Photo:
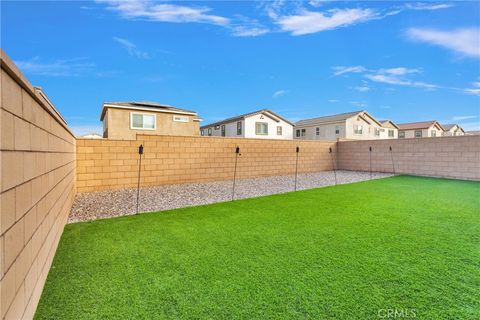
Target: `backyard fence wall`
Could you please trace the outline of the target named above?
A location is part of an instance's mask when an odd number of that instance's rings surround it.
[[[470,180],[480,180],[480,135],[470,136],[459,136],[428,138],[358,141],[338,141],[338,169],[366,171],[370,171],[370,156],[369,147],[372,146],[371,159],[372,171],[383,172],[393,172],[392,155],[396,173]],[[392,153],[388,150],[391,145]]]
[[[1,296],[0,311],[2,319],[29,319],[33,318],[57,245],[67,219],[75,193],[75,138],[67,128],[65,122],[41,92],[37,89],[33,88],[6,55],[1,50],[1,103],[0,164],[1,168],[0,199],[1,206],[0,219],[0,276]]]
[[[335,153],[335,142],[251,139],[212,137],[189,137],[138,135],[136,141],[120,140],[98,140],[78,139],[77,144],[77,192],[85,192],[137,186],[139,158],[138,149],[139,144],[144,144],[144,153],[141,170],[141,186],[213,181],[232,179],[235,162],[235,148],[239,145],[241,154],[238,158],[237,175],[238,179],[291,174],[295,172],[296,146],[300,147],[298,166],[298,172],[308,172],[332,170],[332,163],[329,152],[330,146]]]

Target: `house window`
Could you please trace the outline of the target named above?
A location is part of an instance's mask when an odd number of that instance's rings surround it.
[[[416,130],[415,133],[415,137],[417,138],[421,138],[422,136],[422,131],[420,130]]]
[[[176,122],[188,122],[188,117],[186,116],[182,116],[174,115],[173,117],[173,121]]]
[[[432,137],[436,137],[436,131],[435,130],[431,130],[431,135]]]
[[[320,128],[318,127],[316,127],[316,136],[319,136],[320,134]]]
[[[300,137],[300,131],[298,128],[296,131],[296,137]]]
[[[208,128],[208,136],[212,136],[212,128]]]
[[[405,138],[405,132],[403,131],[399,131],[398,136],[398,138]]]
[[[359,134],[360,136],[363,132],[363,126],[361,125],[354,125],[354,134]]]
[[[204,136],[205,133],[203,129],[200,131],[202,137],[203,136]]]
[[[375,132],[374,130],[375,136],[380,136],[380,129],[379,128],[375,128]]]
[[[340,132],[340,126],[336,125],[335,128],[335,133],[337,136]]]
[[[255,125],[256,131],[256,135],[268,135],[268,123],[260,122],[256,122]]]
[[[149,114],[135,113],[131,112],[130,115],[131,124],[130,125],[131,129],[150,130],[155,130],[156,128],[156,116],[153,114]]]
[[[226,130],[225,125],[222,125],[221,128],[221,136],[223,136],[224,137],[226,133]]]
[[[277,126],[277,135],[282,135],[282,130],[283,130],[282,126]]]
[[[219,130],[220,128],[220,126],[218,125],[214,127],[215,130]]]
[[[306,129],[301,129],[301,135],[303,138],[306,134]]]
[[[394,130],[389,129],[388,132],[388,137],[394,137]]]
[[[242,122],[237,122],[237,135],[242,135]]]

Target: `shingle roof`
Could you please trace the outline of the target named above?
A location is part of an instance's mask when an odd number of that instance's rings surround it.
[[[398,127],[393,121],[386,119],[388,120],[381,120],[379,121],[383,127],[384,125],[385,127],[385,124],[389,123],[393,125],[394,127],[398,129]]]
[[[245,119],[245,118],[256,115],[256,114],[265,113],[269,113],[275,117],[276,117],[292,125],[294,125],[293,123],[272,111],[268,109],[261,109],[259,110],[232,117],[219,121],[202,126],[201,129],[204,128],[213,126],[217,126],[223,124],[232,122]]]
[[[444,129],[448,131],[449,130],[453,128],[453,127],[458,125],[454,124],[445,124],[443,125],[442,125]]]
[[[363,110],[358,110],[360,111],[355,111],[351,112],[332,115],[313,118],[301,120],[295,123],[296,126],[303,126],[307,125],[325,123],[342,121],[354,116],[363,112],[366,112]]]
[[[435,120],[431,120],[429,121],[417,122],[407,123],[397,124],[400,130],[405,130],[422,129],[426,129],[432,126],[433,125],[438,124],[439,127],[443,129],[443,127]]]
[[[180,113],[190,114],[196,116],[197,112],[185,109],[178,108],[171,106],[154,102],[142,101],[138,102],[135,101],[131,102],[104,102],[101,115],[100,120],[102,120],[104,116],[106,107],[130,108],[135,109],[142,109],[155,111],[156,110],[165,112]]]

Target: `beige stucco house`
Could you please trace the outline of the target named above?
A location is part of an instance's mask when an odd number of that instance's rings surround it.
[[[445,130],[437,121],[433,120],[429,121],[398,124],[399,129],[398,138],[411,138],[434,137],[438,137],[443,135]]]
[[[135,139],[137,134],[167,135],[182,136],[199,136],[199,123],[201,120],[196,112],[151,102],[104,102],[100,118],[103,123],[103,137],[111,139]]]
[[[329,140],[342,139],[363,140],[382,139],[395,138],[397,129],[393,123],[385,124],[386,128],[377,120],[367,113],[368,112],[363,110],[351,112],[302,120],[298,121],[295,125],[295,139],[314,140]]]
[[[465,133],[464,129],[457,124],[444,124],[443,127],[445,129],[444,136],[461,136],[465,135]]]
[[[272,111],[267,109],[262,109],[249,113],[240,115],[203,126],[202,126],[200,131],[202,136],[214,136],[235,137],[248,138],[271,139],[293,139],[293,123]]]

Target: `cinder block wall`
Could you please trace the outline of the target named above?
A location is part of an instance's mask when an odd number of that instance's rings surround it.
[[[50,103],[35,89],[28,82],[2,50],[1,55],[1,127],[0,164],[1,168],[0,197],[1,208],[0,217],[0,278],[1,294],[0,313],[2,319],[29,319],[33,318],[57,245],[67,219],[75,193],[75,139],[63,120]]]
[[[384,140],[362,141],[338,141],[338,163],[339,169],[369,171],[370,165],[369,147],[372,147],[371,157],[372,170],[382,172],[393,172],[392,155],[396,173],[459,179],[480,180],[480,136],[476,136],[465,136]],[[388,150],[391,145],[392,153]]]
[[[307,172],[332,170],[332,163],[329,152],[330,146],[334,153],[336,142],[246,139],[213,137],[186,137],[138,135],[136,141],[114,140],[77,140],[77,192],[86,192],[136,186],[138,177],[138,145],[143,144],[145,149],[141,169],[141,186],[213,181],[232,179],[235,161],[235,147],[240,146],[241,155],[238,159],[237,170],[237,178],[247,178],[276,175],[284,175],[294,173],[296,156],[295,149],[297,145],[300,147],[298,172]]]

